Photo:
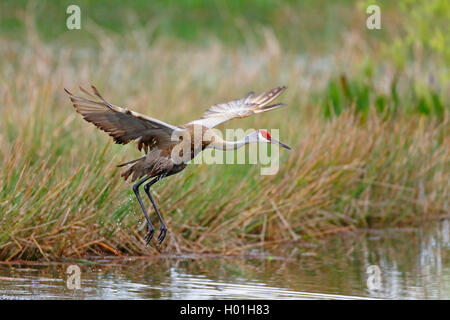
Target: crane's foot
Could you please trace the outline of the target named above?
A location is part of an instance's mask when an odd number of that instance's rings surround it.
[[[167,231],[167,227],[166,226],[162,226],[160,229],[160,234],[159,234],[157,239],[159,244],[161,244],[165,238],[166,236]]]
[[[144,240],[146,241],[146,245],[148,246],[150,242],[153,237],[155,230],[154,228],[149,227],[148,229],[148,233],[145,235]]]

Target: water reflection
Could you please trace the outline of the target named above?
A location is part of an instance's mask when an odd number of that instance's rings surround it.
[[[160,257],[119,260],[113,259],[96,259],[94,264],[84,264],[80,262],[15,264],[0,264],[0,298],[67,299],[276,299],[331,299],[363,297],[396,299],[425,298],[450,299],[450,263],[449,259],[450,237],[450,224],[447,220],[417,229],[408,228],[402,229],[372,230],[350,234],[343,234],[308,245],[286,244],[269,252],[249,251],[246,257],[189,256],[177,257],[168,255]],[[69,290],[66,286],[66,267],[74,263],[81,267],[81,290]],[[381,271],[381,289],[371,291],[367,286],[367,268],[371,265],[378,265]]]

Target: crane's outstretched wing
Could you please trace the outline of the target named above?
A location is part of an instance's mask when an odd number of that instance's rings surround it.
[[[281,87],[277,87],[267,92],[262,93],[254,97],[254,92],[249,92],[244,98],[220,104],[216,104],[207,109],[201,119],[190,122],[190,124],[200,124],[207,127],[212,128],[223,122],[236,118],[244,118],[256,113],[259,113],[275,109],[286,105],[281,103],[271,105],[267,105],[279,96],[287,87],[283,86]]]
[[[144,149],[146,153],[152,146],[170,143],[172,132],[180,129],[174,126],[127,109],[112,105],[103,98],[95,87],[91,86],[95,96],[91,94],[81,87],[80,88],[87,96],[94,99],[99,98],[100,100],[93,100],[81,97],[75,96],[65,88],[65,90],[69,95],[72,102],[77,112],[81,114],[85,120],[92,123],[102,130],[108,133],[114,140],[117,144],[125,144],[136,139],[138,150]]]

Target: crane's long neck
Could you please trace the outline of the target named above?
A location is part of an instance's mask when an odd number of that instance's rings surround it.
[[[215,137],[214,142],[213,142],[207,147],[209,148],[213,148],[219,150],[235,150],[249,143],[251,141],[245,137],[237,141],[229,141],[221,139],[222,138]]]

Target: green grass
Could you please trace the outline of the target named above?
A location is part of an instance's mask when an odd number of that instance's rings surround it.
[[[292,151],[280,150],[280,170],[275,176],[260,176],[260,165],[191,165],[184,171],[157,184],[154,192],[169,227],[164,252],[238,254],[257,247],[275,248],[291,241],[306,241],[345,230],[357,228],[420,224],[424,219],[434,219],[448,214],[450,153],[448,93],[444,79],[447,70],[426,57],[404,61],[414,66],[414,73],[398,67],[381,47],[373,52],[371,36],[362,36],[355,43],[353,36],[359,29],[337,28],[338,35],[319,56],[313,33],[294,31],[309,44],[304,50],[311,54],[285,48],[298,46],[304,40],[289,44],[294,32],[273,17],[283,20],[290,13],[284,6],[273,8],[270,0],[254,6],[255,20],[268,28],[244,36],[254,40],[219,39],[213,32],[232,32],[220,27],[205,28],[205,22],[199,22],[198,33],[212,32],[202,44],[200,35],[178,35],[177,24],[160,29],[158,37],[148,37],[153,28],[136,23],[132,34],[120,22],[97,26],[87,23],[81,35],[65,35],[50,39],[61,31],[59,24],[47,30],[39,11],[35,14],[37,30],[23,16],[17,23],[2,20],[10,29],[0,39],[9,45],[0,47],[0,104],[0,146],[0,259],[55,259],[62,257],[82,258],[88,255],[127,255],[158,254],[154,246],[146,247],[143,238],[146,230],[142,213],[129,184],[121,180],[117,164],[138,157],[139,153],[132,144],[125,146],[114,145],[107,135],[84,121],[73,109],[63,88],[76,92],[79,85],[94,84],[110,102],[174,124],[181,124],[200,117],[208,106],[244,96],[250,90],[261,91],[283,84],[289,87],[279,100],[290,106],[279,110],[227,123],[225,127],[280,129],[280,140],[293,147]],[[146,12],[146,6],[157,7],[161,2],[135,2],[129,9],[138,15]],[[184,8],[180,6],[162,10],[162,17],[179,17]],[[349,15],[356,7],[346,2],[338,11]],[[319,11],[311,2],[289,4]],[[92,10],[100,12],[101,4],[85,2]],[[214,12],[218,1],[199,9]],[[229,8],[237,20],[243,7]],[[19,32],[22,38],[13,39],[14,32]],[[234,27],[230,20],[218,20],[224,23]],[[301,20],[299,12],[291,21]],[[286,31],[285,39],[278,30]]]
[[[421,86],[408,79],[407,83],[409,88],[399,96],[398,87],[398,80],[395,76],[391,82],[390,86],[386,92],[379,92],[375,85],[376,81],[370,78],[362,77],[354,79],[348,79],[345,75],[341,75],[338,79],[332,78],[327,85],[326,89],[318,100],[322,102],[322,109],[323,115],[327,118],[338,115],[344,110],[353,107],[356,112],[360,113],[366,117],[373,106],[380,115],[388,117],[396,114],[399,108],[404,112],[421,114],[435,116],[442,119],[445,112],[444,100],[446,99],[447,93],[444,87],[438,88],[428,85]]]

